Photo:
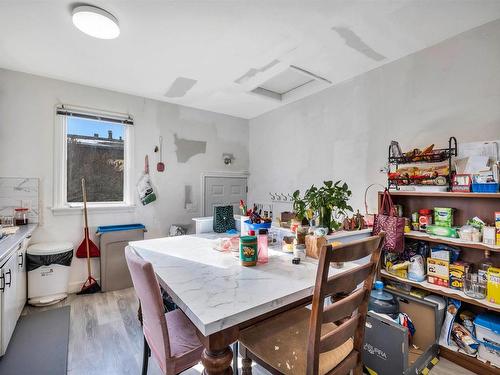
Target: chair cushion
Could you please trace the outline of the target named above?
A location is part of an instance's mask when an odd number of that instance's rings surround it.
[[[193,325],[180,309],[175,310],[165,314],[167,325],[170,345],[171,357],[178,358],[188,355],[191,352],[195,352],[195,357],[197,357],[197,361],[199,361],[201,356],[201,352],[203,349],[202,345],[196,333],[196,329]]]
[[[306,308],[303,308],[287,312],[251,327],[241,332],[239,341],[251,352],[266,363],[284,374],[299,375],[306,373],[307,353],[307,343],[309,332],[309,322],[311,311]],[[353,349],[353,338],[349,339],[336,349],[320,354],[319,365],[319,375],[324,375],[346,358]],[[322,336],[338,327],[332,323],[322,325]]]

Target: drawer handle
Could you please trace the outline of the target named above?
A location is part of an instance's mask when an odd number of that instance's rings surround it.
[[[5,277],[2,273],[2,275],[0,275],[0,292],[4,292],[5,288]]]
[[[21,253],[17,255],[20,257],[20,263],[18,263],[19,268],[20,267],[23,267],[24,263],[24,257],[23,253]]]
[[[12,275],[11,270],[10,268],[9,271],[8,271],[4,274],[7,275],[8,273],[9,277],[9,282],[6,282],[5,280],[5,286],[9,286],[10,289],[12,279]]]

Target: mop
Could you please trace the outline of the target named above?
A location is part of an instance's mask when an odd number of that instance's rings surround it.
[[[87,264],[88,276],[82,287],[80,292],[77,293],[78,295],[95,293],[100,291],[101,289],[95,278],[92,277],[91,271],[90,248],[88,232],[88,227],[87,208],[86,203],[87,201],[85,185],[85,180],[86,179],[82,178],[82,190],[83,194],[84,214],[86,232],[85,233],[85,238],[87,257]]]

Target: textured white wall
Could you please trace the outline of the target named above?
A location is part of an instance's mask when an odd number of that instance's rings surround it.
[[[37,177],[41,179],[41,195],[42,223],[33,236],[33,241],[70,241],[78,245],[82,237],[83,218],[79,215],[54,216],[51,210],[53,195],[54,107],[58,102],[132,114],[135,120],[134,147],[133,189],[142,172],[145,154],[149,152],[151,174],[158,198],[156,202],[144,207],[139,204],[134,212],[90,213],[89,220],[92,234],[99,225],[134,223],[144,223],[148,230],[147,237],[165,236],[171,223],[191,224],[191,217],[200,216],[201,173],[219,171],[248,171],[248,124],[246,120],[95,88],[0,69],[0,176]],[[207,141],[206,153],[194,156],[186,163],[178,163],[174,143],[174,133],[181,138]],[[166,173],[156,173],[156,157],[152,151],[161,134],[164,140],[164,160],[166,164]],[[86,273],[84,260],[75,259],[71,277],[72,288],[78,288]],[[191,213],[184,209],[184,185],[192,185],[194,202],[199,210]],[[233,164],[225,166],[222,159],[223,151],[236,155]],[[98,272],[97,261],[93,267]]]
[[[462,34],[429,48],[388,64],[300,101],[288,105],[250,121],[250,176],[249,189],[251,201],[269,201],[268,192],[290,192],[297,188],[304,189],[313,183],[320,184],[325,179],[344,179],[353,190],[352,206],[356,208],[363,208],[363,194],[367,185],[374,182],[386,183],[384,174],[379,173],[379,169],[386,164],[388,146],[391,140],[398,140],[405,150],[434,143],[438,146],[446,146],[449,136],[456,136],[459,142],[500,139],[500,20]],[[376,194],[371,192],[370,207],[374,209]]]

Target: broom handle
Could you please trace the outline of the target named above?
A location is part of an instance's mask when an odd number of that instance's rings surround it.
[[[85,185],[85,180],[86,179],[82,178],[82,189],[83,197],[84,211],[85,233],[85,238],[87,254],[87,262],[88,276],[90,279],[91,275],[90,252],[89,245],[88,223],[87,212],[87,204],[86,206],[87,201]]]

